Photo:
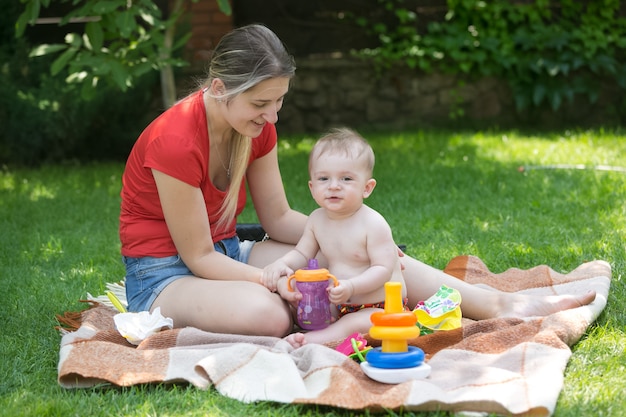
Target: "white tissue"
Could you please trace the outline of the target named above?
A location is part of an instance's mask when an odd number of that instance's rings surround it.
[[[137,345],[150,336],[166,328],[173,329],[173,320],[162,315],[160,311],[160,307],[157,307],[152,313],[145,311],[134,313],[119,313],[114,316],[114,322],[119,333],[131,343]]]

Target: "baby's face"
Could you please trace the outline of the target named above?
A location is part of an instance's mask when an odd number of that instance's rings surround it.
[[[312,163],[309,185],[312,195],[319,206],[337,214],[351,214],[360,208],[364,198],[368,197],[373,187],[368,186],[371,176],[364,157],[356,159],[345,155],[323,154]]]

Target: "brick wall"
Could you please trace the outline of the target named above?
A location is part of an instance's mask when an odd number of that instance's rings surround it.
[[[193,2],[189,0],[185,0],[185,5],[187,12],[187,24],[191,26],[191,37],[185,47],[184,56],[191,64],[191,72],[203,69],[210,56],[211,52],[220,40],[222,36],[234,28],[232,16],[227,16],[220,10],[216,0],[200,0]],[[175,0],[169,0],[171,4]]]

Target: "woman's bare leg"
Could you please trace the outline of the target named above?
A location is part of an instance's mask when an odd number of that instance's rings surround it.
[[[253,247],[248,260],[248,264],[261,268],[262,268],[273,262],[284,255],[295,247],[294,245],[282,243],[274,240],[268,240],[266,241],[256,243]],[[327,264],[325,259],[321,253],[318,253],[316,257],[318,260],[320,267],[325,267]]]
[[[274,240],[267,240],[265,241],[255,243],[248,259],[248,264],[260,268],[264,267],[278,259],[295,247],[294,245],[282,243]]]
[[[176,328],[190,326],[212,332],[236,334],[273,336],[282,337],[289,333],[292,329],[292,316],[286,303],[276,294],[272,293],[263,286],[258,284],[242,281],[224,281],[208,280],[195,277],[186,277],[177,280],[167,286],[157,298],[150,309],[160,307],[163,315],[172,318]]]
[[[461,293],[462,299],[461,308],[464,316],[476,320],[500,317],[517,317],[544,316],[559,311],[577,307],[591,303],[595,298],[595,292],[592,291],[584,295],[572,296],[567,295],[559,296],[533,296],[501,292],[482,288],[469,284],[408,256],[404,255],[401,259],[404,268],[403,272],[406,284],[410,307],[414,306],[420,301],[425,300],[436,292],[442,284],[456,289]]]

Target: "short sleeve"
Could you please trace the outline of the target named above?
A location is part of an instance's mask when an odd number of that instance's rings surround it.
[[[188,139],[173,135],[164,135],[152,141],[146,150],[146,154],[144,163],[144,167],[151,169],[155,169],[195,187],[199,187],[203,179],[204,166],[202,152],[198,148],[194,140]]]

